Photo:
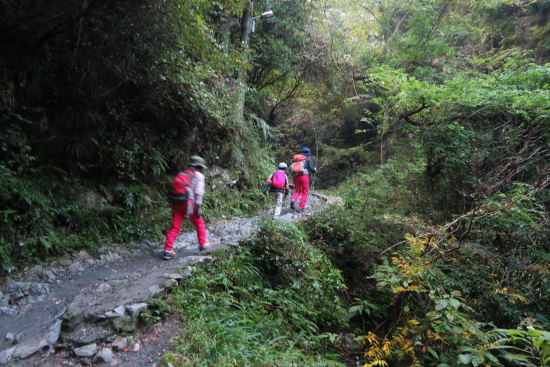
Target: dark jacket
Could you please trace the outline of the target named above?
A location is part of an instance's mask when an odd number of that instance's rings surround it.
[[[306,164],[305,164],[307,171],[308,169],[308,174],[311,175],[316,172],[316,167],[315,167],[312,159],[311,156],[306,156]]]

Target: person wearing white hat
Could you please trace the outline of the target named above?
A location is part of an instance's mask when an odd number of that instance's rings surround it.
[[[269,194],[276,199],[276,203],[273,212],[273,220],[278,219],[280,215],[282,207],[284,194],[289,187],[288,179],[286,175],[285,171],[288,167],[286,163],[279,163],[277,171],[273,172],[266,182],[263,192],[267,195],[269,189]]]

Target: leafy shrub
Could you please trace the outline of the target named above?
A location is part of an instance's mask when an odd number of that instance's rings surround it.
[[[319,353],[321,345],[320,330],[324,328],[336,329],[342,326],[344,313],[336,294],[344,288],[340,274],[320,252],[306,243],[304,234],[294,225],[264,223],[258,235],[243,244],[235,254],[227,250],[219,251],[211,264],[199,268],[181,287],[174,290],[168,303],[188,321],[176,343],[175,351],[166,355],[166,361],[176,365],[189,366],[237,365],[258,366],[302,365],[315,366],[341,366],[339,363],[312,356],[314,352]]]

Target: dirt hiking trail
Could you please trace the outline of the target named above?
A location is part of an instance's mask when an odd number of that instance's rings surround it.
[[[199,254],[195,231],[180,234],[174,245],[178,257],[169,261],[163,260],[162,239],[124,246],[112,245],[101,247],[96,258],[84,251],[48,264],[43,264],[30,267],[25,272],[0,281],[0,365],[33,367],[80,366],[117,366],[121,367],[156,366],[171,344],[171,339],[183,325],[176,317],[163,320],[149,327],[139,327],[140,314],[147,311],[147,301],[165,289],[182,281],[193,273],[193,264],[211,260],[210,252],[221,247],[238,246],[239,241],[248,237],[256,231],[259,219],[263,214],[254,218],[236,218],[208,225],[207,234],[211,244],[209,251]],[[292,222],[302,219],[324,206],[338,202],[339,198],[332,198],[316,193],[311,193],[304,213],[299,213],[289,208],[289,198],[286,199],[279,220]]]

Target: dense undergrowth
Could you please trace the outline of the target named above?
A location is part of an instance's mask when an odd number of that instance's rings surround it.
[[[252,238],[241,243],[242,247],[237,250],[220,250],[212,263],[198,269],[181,287],[175,289],[164,306],[179,313],[186,322],[176,342],[176,348],[164,358],[167,362],[180,366],[283,366],[341,366],[332,359],[339,356],[326,347],[325,337],[346,325],[345,311],[338,295],[346,289],[340,271],[333,266],[323,252],[308,243],[302,229],[294,224],[270,221],[262,224],[258,233]]]

